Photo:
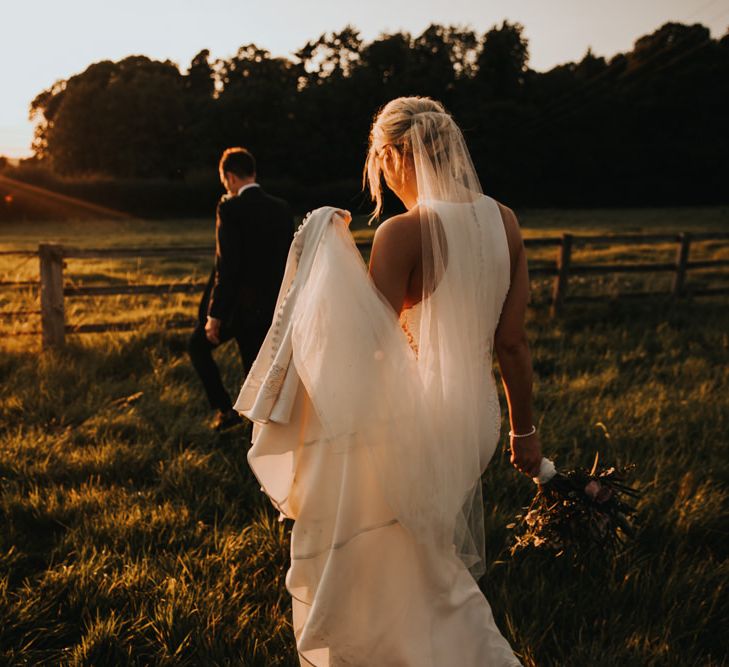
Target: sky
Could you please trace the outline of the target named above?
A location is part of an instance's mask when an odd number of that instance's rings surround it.
[[[350,24],[357,28],[365,42],[400,29],[418,35],[431,23],[469,27],[481,34],[504,20],[523,24],[530,48],[530,67],[541,72],[562,63],[581,59],[588,48],[605,58],[630,49],[636,39],[670,21],[708,25],[716,39],[726,33],[729,22],[729,0],[260,0],[254,3],[249,0],[118,0],[112,3],[95,0],[0,0],[0,155],[19,157],[29,155],[33,126],[27,115],[31,99],[55,82],[82,71],[91,63],[107,59],[118,60],[134,53],[176,62],[185,72],[194,54],[207,47],[213,59],[231,56],[241,45],[253,43],[277,56],[290,56],[308,41]]]

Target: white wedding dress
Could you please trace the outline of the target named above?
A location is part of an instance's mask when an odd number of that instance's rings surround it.
[[[281,516],[295,520],[291,532],[291,565],[284,580],[292,598],[293,630],[302,667],[511,667],[521,664],[497,626],[489,604],[454,544],[453,516],[475,481],[449,465],[456,456],[460,434],[474,433],[478,443],[477,473],[484,471],[498,444],[501,416],[491,364],[493,335],[509,285],[509,250],[499,208],[494,200],[481,194],[470,226],[451,224],[458,203],[430,202],[442,220],[448,248],[448,266],[429,298],[398,316],[375,288],[347,228],[326,208],[311,214],[293,245],[279,299],[278,316],[234,407],[255,420],[253,444],[247,455],[250,466]],[[463,269],[480,285],[472,294],[459,296]],[[459,308],[474,315],[475,334],[460,330]],[[443,319],[429,321],[424,313],[440,313]],[[438,370],[427,365],[430,358],[438,359]]]

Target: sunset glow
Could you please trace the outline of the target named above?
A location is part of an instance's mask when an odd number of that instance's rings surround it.
[[[530,48],[530,68],[542,71],[568,61],[579,60],[589,47],[597,54],[608,57],[631,48],[635,39],[654,30],[667,21],[704,23],[716,37],[726,33],[729,9],[723,0],[653,0],[637,4],[622,0],[585,10],[585,5],[575,0],[558,0],[549,4],[528,0],[516,4],[500,0],[489,3],[455,0],[446,4],[430,0],[391,3],[379,0],[364,4],[351,0],[333,5],[319,0],[307,3],[228,3],[184,4],[161,0],[153,5],[135,0],[113,6],[78,0],[60,4],[46,1],[32,4],[14,3],[7,25],[33,26],[33,40],[29,40],[25,30],[12,30],[2,37],[6,56],[0,60],[0,79],[3,84],[3,103],[0,107],[0,156],[28,157],[34,129],[28,117],[28,106],[35,96],[54,82],[84,70],[91,63],[106,59],[117,60],[131,54],[143,54],[153,58],[174,60],[184,71],[194,54],[207,47],[215,59],[233,54],[241,45],[253,43],[277,56],[291,57],[302,45],[324,33],[352,24],[366,41],[374,39],[381,33],[402,30],[418,35],[431,23],[468,26],[481,33],[506,19],[523,23]]]

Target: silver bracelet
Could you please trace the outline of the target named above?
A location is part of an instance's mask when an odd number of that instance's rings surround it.
[[[517,434],[510,430],[509,433],[510,436],[516,438],[521,438],[530,436],[536,433],[536,426],[534,425],[533,424],[531,429],[528,433],[522,434]]]

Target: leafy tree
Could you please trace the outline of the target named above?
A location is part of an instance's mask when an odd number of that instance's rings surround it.
[[[206,49],[199,52],[192,60],[187,73],[183,78],[183,95],[185,110],[184,151],[184,167],[188,169],[198,167],[210,167],[215,164],[219,156],[215,154],[215,149],[210,139],[215,134],[215,100],[216,73],[209,61],[210,52]]]
[[[216,100],[214,117],[217,130],[211,137],[216,153],[220,153],[226,146],[243,145],[253,152],[262,168],[273,174],[277,167],[288,173],[287,162],[296,158],[296,143],[295,110],[299,80],[302,74],[302,67],[284,58],[272,58],[269,52],[251,44],[240,48],[234,57],[216,62],[216,74],[220,90]]]
[[[31,104],[31,113],[40,120],[36,132],[35,149],[38,154],[49,159],[60,174],[101,173],[123,177],[173,176],[180,168],[184,112],[182,94],[182,79],[176,66],[168,61],[160,62],[141,56],[131,56],[117,63],[106,61],[94,64],[81,73],[56,84],[36,97]]]
[[[518,97],[523,87],[529,57],[528,42],[523,36],[523,28],[521,24],[504,21],[500,27],[494,27],[486,33],[483,39],[482,48],[477,61],[478,72],[476,78],[485,94],[491,98],[508,99]]]
[[[348,25],[341,31],[337,33],[324,33],[317,40],[309,42],[295,54],[305,70],[300,85],[321,85],[325,83],[331,83],[332,79],[350,76],[353,69],[358,63],[363,42],[360,37],[359,32],[353,27]]]
[[[292,58],[277,58],[252,43],[241,47],[233,56],[211,62],[208,50],[198,52],[183,75],[175,64],[133,55],[118,62],[102,61],[38,94],[30,106],[36,123],[35,158],[63,175],[100,174],[118,178],[178,177],[188,170],[207,171],[214,186],[216,161],[224,147],[246,145],[258,158],[260,175],[309,192],[334,183],[336,193],[350,192],[340,203],[355,208],[359,201],[359,181],[372,117],[384,103],[400,95],[429,95],[444,102],[463,129],[485,191],[512,204],[567,205],[716,202],[726,200],[726,181],[729,174],[729,136],[725,129],[729,91],[729,33],[715,41],[704,26],[669,23],[638,39],[632,49],[607,60],[588,50],[582,59],[539,72],[529,69],[529,47],[522,25],[505,21],[480,34],[470,29],[432,24],[419,35],[396,31],[365,43],[353,25],[306,43]]]

